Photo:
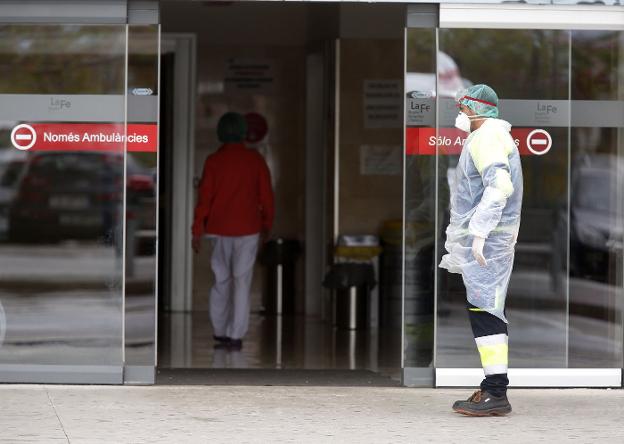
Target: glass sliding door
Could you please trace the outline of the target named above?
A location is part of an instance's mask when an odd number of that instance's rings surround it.
[[[521,153],[524,179],[524,192],[521,227],[516,248],[514,269],[508,292],[506,311],[510,326],[510,366],[534,368],[567,367],[567,320],[568,286],[567,241],[569,139],[569,33],[564,31],[534,30],[439,29],[439,58],[447,57],[454,62],[458,80],[457,89],[480,83],[488,84],[496,90],[499,98],[500,117],[513,124],[512,135]],[[480,367],[467,316],[465,291],[461,277],[438,268],[437,353],[436,368]],[[438,130],[445,146],[437,155],[444,158],[438,169],[438,256],[444,255],[445,230],[449,220],[449,191],[465,133],[453,128],[457,110],[452,97],[439,97]],[[534,154],[527,144],[527,136],[535,129],[548,132],[553,143],[549,151],[541,155]],[[437,75],[442,79],[446,74],[439,66]],[[453,98],[456,90],[448,92]]]
[[[0,138],[0,320],[0,382],[23,382],[122,383],[124,284],[124,191],[126,139],[126,61],[127,25],[1,25],[0,30]]]
[[[529,386],[620,386],[622,367],[623,244],[624,220],[624,32],[557,29],[470,29],[461,27],[406,30],[406,164],[404,324],[405,368],[422,367],[432,361],[438,386],[462,386],[478,384],[483,375],[467,316],[465,289],[460,275],[450,274],[437,266],[443,254],[449,215],[449,199],[453,176],[466,134],[454,128],[457,111],[454,101],[455,92],[473,84],[486,83],[498,92],[500,117],[512,123],[512,135],[521,154],[524,177],[524,200],[514,268],[508,291],[506,314],[509,321],[509,360],[511,385]],[[409,301],[424,293],[430,294],[434,322],[431,357],[427,356],[413,332],[422,331],[427,322],[410,316]],[[421,262],[426,264],[413,283],[407,278],[413,266],[408,259],[413,242],[421,256],[429,244],[432,252]]]
[[[124,383],[154,383],[156,359],[156,302],[157,234],[158,142],[159,79],[160,27],[156,24],[128,25],[128,99],[127,130],[128,134],[138,133],[147,137],[146,143],[128,145],[126,168],[126,208],[125,291],[125,344]]]
[[[436,93],[436,30],[432,28],[406,29],[405,102],[405,199],[404,222],[404,296],[403,311],[404,335],[404,384],[409,385],[430,385],[432,381],[434,348],[434,303],[436,166],[439,160],[435,155],[435,150],[428,150],[426,143],[431,137],[435,137]]]
[[[568,366],[575,368],[599,367],[622,368],[622,341],[623,265],[624,147],[624,31],[582,31],[578,30],[570,33],[571,73],[571,124],[570,133],[571,155],[570,163],[569,268]]]

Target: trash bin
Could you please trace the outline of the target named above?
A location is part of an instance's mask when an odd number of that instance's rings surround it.
[[[381,252],[379,244],[379,239],[376,235],[365,234],[361,235],[341,235],[338,239],[334,253],[335,263],[325,281],[326,287],[333,289],[332,312],[333,323],[340,328],[351,329],[363,329],[371,325],[377,325],[377,319],[378,315],[376,307],[378,297],[376,288],[377,276],[377,258]]]
[[[296,280],[295,265],[301,251],[300,243],[296,240],[288,240],[279,238],[270,241],[262,248],[259,259],[261,264],[265,267],[266,271],[263,292],[263,299],[264,313],[276,315],[289,314],[293,314],[295,309]]]
[[[325,287],[333,290],[333,325],[340,329],[351,330],[367,329],[369,318],[369,308],[370,291],[376,285],[373,264],[367,263],[343,262],[345,263],[337,263],[332,266],[323,283]]]

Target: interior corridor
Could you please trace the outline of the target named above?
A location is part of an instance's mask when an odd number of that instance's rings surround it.
[[[226,369],[367,370],[399,380],[401,364],[401,258],[403,99],[402,94],[405,5],[301,4],[273,4],[269,2],[218,4],[162,1],[161,141],[161,213],[162,265],[172,267],[160,273],[166,279],[188,279],[180,287],[189,290],[164,292],[160,302],[158,361],[159,369]],[[175,231],[186,230],[190,222],[173,209],[182,200],[193,209],[205,158],[219,147],[215,126],[221,116],[229,110],[243,114],[257,131],[246,143],[263,155],[271,171],[276,210],[272,239],[282,238],[300,245],[284,295],[290,305],[280,317],[268,307],[275,295],[268,282],[269,271],[260,250],[252,286],[250,327],[240,351],[224,349],[214,342],[207,304],[213,279],[210,267],[211,242],[205,237],[199,254],[189,253],[190,241]],[[366,320],[353,330],[334,327],[333,291],[321,285],[334,264],[350,260],[374,265],[376,286],[366,298]],[[192,152],[188,154],[192,184],[186,197],[175,184],[181,180],[175,163],[181,161],[175,137],[177,125],[194,123]],[[344,236],[368,236],[375,245],[371,257],[346,259],[339,240]],[[192,77],[196,78],[193,119],[176,120],[174,99]],[[181,67],[175,39],[190,35],[196,46],[196,61]],[[180,80],[180,72],[193,71],[194,75]],[[186,260],[192,269],[176,266]],[[227,27],[238,22],[236,33]]]

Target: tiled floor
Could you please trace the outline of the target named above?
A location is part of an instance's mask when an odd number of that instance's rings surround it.
[[[293,369],[370,370],[399,379],[401,346],[400,327],[382,330],[341,331],[320,320],[301,316],[264,316],[256,313],[251,316],[250,330],[245,339],[243,349],[239,352],[216,349],[207,312],[162,314],[159,321],[160,328],[158,352],[160,368],[226,368],[249,369]]]

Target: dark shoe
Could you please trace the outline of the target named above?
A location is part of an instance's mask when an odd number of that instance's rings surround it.
[[[240,339],[231,339],[228,345],[231,350],[233,350],[237,351],[241,350],[243,345],[243,341]]]
[[[480,417],[485,416],[502,416],[510,413],[512,409],[506,395],[496,397],[485,391],[477,390],[467,401],[456,401],[453,406],[453,410],[458,413],[469,416],[476,416]]]
[[[213,335],[213,339],[218,342],[223,343],[228,343],[230,342],[230,338],[226,336],[219,336]]]

